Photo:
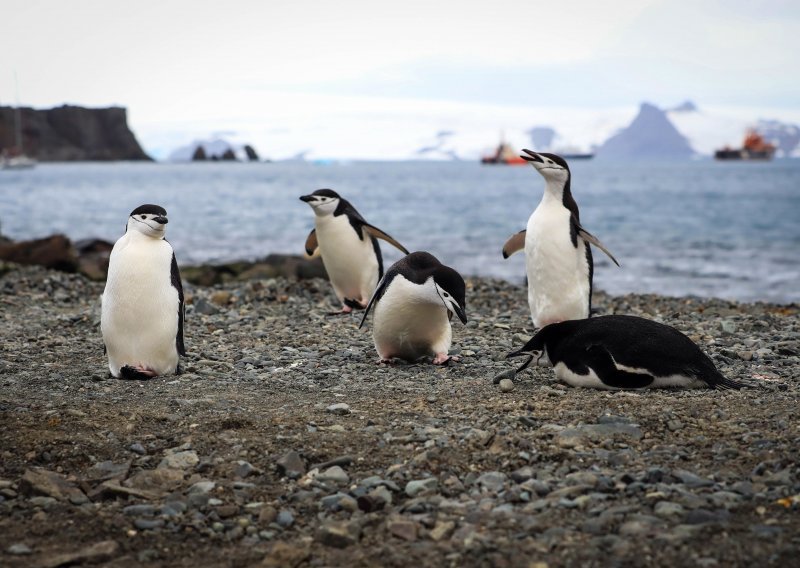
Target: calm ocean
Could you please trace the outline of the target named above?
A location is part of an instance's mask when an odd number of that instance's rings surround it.
[[[168,235],[181,264],[258,258],[272,252],[302,254],[304,239],[313,225],[313,213],[298,197],[321,187],[333,188],[352,202],[367,220],[391,234],[411,250],[427,250],[466,275],[496,276],[521,283],[524,277],[524,255],[502,260],[501,247],[508,235],[524,228],[543,191],[544,180],[529,167],[504,167],[455,162],[359,162],[325,165],[296,162],[275,163],[113,164],[42,164],[30,171],[0,171],[0,232],[16,239],[29,239],[61,232],[76,240],[94,236],[113,241],[123,232],[128,212],[145,202],[161,204],[170,212]],[[683,163],[631,164],[588,161],[571,163],[573,193],[580,208],[583,225],[601,239],[620,261],[618,269],[596,250],[595,286],[610,293],[641,292],[783,302],[800,302],[800,159],[763,163],[721,163],[709,161]],[[389,263],[400,256],[386,243],[382,247]]]

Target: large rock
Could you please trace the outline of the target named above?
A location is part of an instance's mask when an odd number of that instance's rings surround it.
[[[34,495],[43,495],[63,501],[71,500],[76,501],[85,499],[83,492],[63,476],[57,473],[40,468],[32,468],[25,471],[21,479],[21,486],[24,492]]]
[[[127,123],[127,112],[125,108],[117,107],[91,109],[82,107],[66,105],[50,109],[21,108],[20,113],[23,152],[40,161],[99,161],[122,160],[152,160],[142,149]],[[15,146],[14,126],[16,113],[14,107],[0,107],[0,148]]]
[[[263,259],[252,262],[242,261],[216,265],[206,265],[181,267],[181,275],[187,281],[200,286],[209,286],[234,281],[244,281],[254,279],[265,279],[283,277],[303,279],[310,278],[327,278],[327,274],[320,258],[309,260],[297,255],[272,254]]]
[[[255,149],[250,145],[245,145],[243,148],[245,152],[246,156],[249,161],[259,161],[259,156]]]
[[[76,272],[79,264],[76,250],[69,239],[63,235],[54,235],[46,238],[0,245],[0,259],[26,265],[39,265],[68,272]]]
[[[79,271],[92,280],[103,281],[107,277],[110,254],[113,248],[113,243],[100,239],[83,239],[75,243],[75,248],[78,254]]]

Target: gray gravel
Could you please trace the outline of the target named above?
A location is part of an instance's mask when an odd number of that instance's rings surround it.
[[[104,562],[108,565],[421,566],[650,565],[678,566],[791,565],[800,551],[800,509],[798,396],[800,392],[800,320],[797,306],[747,305],[718,300],[632,295],[614,298],[596,294],[597,312],[640,315],[673,325],[693,338],[727,376],[752,385],[740,391],[674,391],[610,392],[574,389],[558,383],[549,369],[535,368],[514,376],[504,354],[520,346],[532,333],[523,289],[495,280],[468,280],[468,326],[454,325],[453,353],[462,359],[443,368],[425,364],[379,366],[368,330],[358,330],[359,315],[327,317],[335,301],[325,281],[260,280],[215,288],[188,288],[185,373],[144,382],[108,380],[99,329],[98,299],[103,286],[80,277],[31,267],[4,266],[0,280],[0,425],[0,565],[19,566]]]

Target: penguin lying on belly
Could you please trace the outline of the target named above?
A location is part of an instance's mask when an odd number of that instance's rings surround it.
[[[451,358],[448,354],[452,339],[450,320],[454,312],[466,325],[464,280],[457,271],[440,263],[434,256],[426,252],[414,252],[395,263],[387,272],[379,284],[367,307],[359,327],[363,326],[370,309],[374,309],[373,334],[375,347],[384,364],[395,358],[413,362],[423,357],[434,355],[433,364],[446,364]]]
[[[407,255],[408,250],[386,233],[366,221],[349,202],[330,189],[321,189],[299,198],[311,206],[315,215],[315,227],[306,239],[305,250],[309,258],[320,255],[336,295],[343,306],[339,313],[348,314],[354,309],[364,309],[379,280],[383,275],[383,261],[378,239],[384,239]]]
[[[179,355],[185,355],[183,331],[184,317],[184,295],[179,270],[172,247],[164,238],[168,221],[166,211],[160,206],[147,204],[134,209],[128,219],[125,233],[115,244],[110,255],[107,281],[102,297],[101,329],[110,372],[115,378],[146,379],[159,375],[178,373]]]
[[[737,389],[747,385],[726,378],[717,370],[713,362],[686,336],[672,327],[639,317],[620,315],[610,315],[580,320],[572,320],[548,325],[542,329],[520,350],[510,353],[508,357],[529,355],[528,361],[519,368],[518,372],[528,367],[534,360],[541,365],[552,364],[557,377],[571,386],[604,389],[634,389],[671,387]]]

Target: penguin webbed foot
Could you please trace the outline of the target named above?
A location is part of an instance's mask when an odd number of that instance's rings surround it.
[[[148,380],[157,376],[157,373],[151,369],[141,366],[124,365],[120,370],[120,378],[128,380]]]
[[[450,356],[446,353],[437,353],[434,358],[432,362],[435,365],[448,366],[451,361],[456,362],[460,361],[460,358],[456,356]]]
[[[353,300],[348,298],[343,299],[343,308],[339,311],[330,312],[326,315],[332,316],[349,314],[353,312],[353,310],[362,310],[366,308],[366,304],[363,303],[357,300]]]

